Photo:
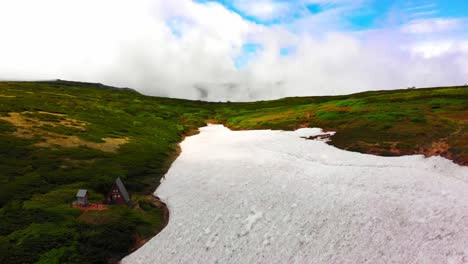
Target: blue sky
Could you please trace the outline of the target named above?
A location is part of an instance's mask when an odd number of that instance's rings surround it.
[[[194,0],[199,3],[204,3],[215,2],[221,4],[228,9],[238,14],[247,20],[265,26],[273,26],[291,24],[298,20],[303,19],[308,17],[319,16],[333,11],[340,10],[340,15],[344,22],[341,30],[356,31],[367,30],[385,27],[402,25],[412,20],[423,19],[446,18],[463,18],[468,16],[468,1],[464,0],[397,0],[395,1],[389,0],[277,0]]]
[[[419,18],[449,17],[454,18],[466,17],[468,14],[468,1],[464,0],[399,0],[395,1],[389,0],[294,0],[255,0],[196,0],[200,3],[216,2],[237,13],[246,19],[259,24],[268,25],[272,25],[288,23],[306,16],[317,15],[324,12],[339,8],[349,8],[349,12],[346,15],[348,20],[354,29],[360,30],[373,28],[379,25],[378,22],[388,19],[388,15],[393,11],[400,12],[401,18],[400,22],[403,23],[408,20]],[[256,6],[258,10],[253,10]]]

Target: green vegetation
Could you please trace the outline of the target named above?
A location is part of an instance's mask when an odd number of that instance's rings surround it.
[[[468,87],[451,87],[445,88],[418,89],[368,92],[344,96],[286,98],[281,100],[250,103],[231,103],[217,108],[217,119],[232,129],[295,129],[299,127],[319,127],[337,132],[330,143],[337,147],[348,150],[387,156],[394,156],[410,154],[441,155],[453,160],[461,165],[468,165]]]
[[[287,98],[278,100],[249,103],[214,103],[144,96],[129,89],[117,89],[97,84],[58,81],[54,82],[0,82],[0,263],[100,263],[115,262],[135,248],[138,240],[150,238],[160,231],[164,223],[162,210],[155,207],[148,196],[156,187],[178,153],[178,143],[186,136],[194,133],[207,122],[223,123],[233,129],[296,129],[300,127],[320,127],[337,132],[330,143],[340,148],[379,155],[398,155],[420,153],[428,155],[443,155],[460,164],[468,165],[468,88],[460,87],[369,92],[345,96]],[[132,196],[135,207],[113,206],[103,211],[82,211],[70,206],[78,189],[83,188],[90,190],[92,202],[101,202],[116,177],[121,177]]]
[[[147,97],[132,91],[98,89],[93,85],[63,82],[41,83],[0,83],[0,94],[16,97],[0,97],[0,119],[0,136],[0,235],[0,263],[105,263],[109,260],[116,261],[127,254],[135,245],[135,236],[146,239],[151,237],[163,227],[162,210],[154,207],[144,195],[152,192],[178,153],[178,144],[184,136],[197,130],[212,113],[203,106],[207,103],[160,98]],[[136,205],[134,209],[117,206],[105,211],[89,211],[85,213],[78,209],[70,207],[79,188],[91,189],[91,202],[101,202],[116,177],[122,178]],[[128,138],[128,143],[119,146],[117,152],[99,150],[104,138]],[[83,146],[64,147],[67,140],[54,143],[52,137],[75,136],[83,142]],[[46,141],[49,147],[39,146]],[[12,113],[19,113],[14,121]],[[97,147],[86,147],[88,143]]]

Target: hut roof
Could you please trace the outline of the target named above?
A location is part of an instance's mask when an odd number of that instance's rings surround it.
[[[82,189],[78,190],[78,191],[76,195],[77,198],[84,198],[86,195],[88,191],[85,189]]]
[[[122,181],[121,181],[120,177],[118,177],[115,182],[123,197],[126,202],[129,203],[131,201],[128,193]]]

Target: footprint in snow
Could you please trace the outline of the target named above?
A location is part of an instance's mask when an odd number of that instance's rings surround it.
[[[240,236],[244,236],[248,234],[252,229],[256,222],[257,223],[263,216],[263,212],[255,212],[253,209],[252,211],[249,215],[244,221],[245,222],[243,230],[240,234]]]

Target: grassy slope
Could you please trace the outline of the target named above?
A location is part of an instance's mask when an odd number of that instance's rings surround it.
[[[219,106],[217,119],[233,129],[295,129],[301,127],[319,127],[337,132],[330,143],[337,147],[348,150],[387,156],[395,156],[409,154],[441,155],[449,158],[460,164],[468,165],[468,87],[451,87],[447,88],[418,89],[368,92],[344,96],[288,98],[272,101],[249,103],[235,103]]]
[[[91,85],[72,83],[0,83],[0,117],[6,117],[13,112],[29,112],[27,116],[39,119],[53,119],[51,114],[42,114],[38,111],[63,114],[70,118],[88,123],[84,131],[60,126],[49,126],[37,131],[31,139],[18,138],[12,134],[16,129],[10,122],[0,120],[0,208],[0,259],[0,263],[29,263],[41,260],[46,264],[54,261],[90,263],[103,262],[112,257],[119,258],[126,254],[135,242],[131,240],[137,231],[142,238],[153,236],[162,226],[162,214],[145,199],[144,195],[153,191],[177,154],[178,144],[186,133],[196,130],[211,113],[203,108],[204,103],[142,96],[133,91],[110,91],[103,87],[97,89]],[[116,176],[122,177],[134,200],[141,200],[133,210],[123,207],[115,207],[106,212],[81,215],[81,211],[67,206],[73,199],[78,188],[89,188],[92,192],[92,199],[100,203]],[[121,147],[118,153],[111,153],[85,147],[65,148],[58,146],[52,148],[36,147],[32,144],[42,142],[49,131],[65,135],[73,134],[88,142],[99,142],[106,137],[128,137],[131,141]]]
[[[162,224],[162,212],[152,206],[145,195],[153,191],[177,154],[177,145],[185,135],[192,133],[207,120],[217,121],[235,129],[254,129],[258,128],[287,129],[309,126],[321,127],[339,132],[333,138],[331,144],[349,150],[386,155],[395,155],[419,153],[444,155],[468,166],[468,88],[449,88],[361,93],[349,96],[292,98],[252,103],[210,103],[143,96],[130,90],[116,90],[100,85],[64,82],[36,83],[18,82],[14,83],[0,83],[0,125],[0,241],[0,263],[29,263],[38,261],[43,263],[66,262],[98,263],[122,257],[133,247],[135,233],[146,239],[158,232]],[[90,188],[93,201],[100,201],[117,175],[123,179],[137,204],[136,208],[114,207],[108,211],[83,213],[68,206],[78,188]],[[100,144],[103,138],[129,138],[129,143],[121,146],[119,152],[113,153],[82,146],[69,148],[59,146],[39,147],[34,145],[59,136],[75,136],[84,141]],[[18,137],[19,128],[4,119],[11,117],[13,112],[34,120],[48,121],[37,128],[31,128],[34,136],[27,138]],[[60,125],[64,118],[85,122],[82,129]],[[58,117],[50,113],[63,114]]]

